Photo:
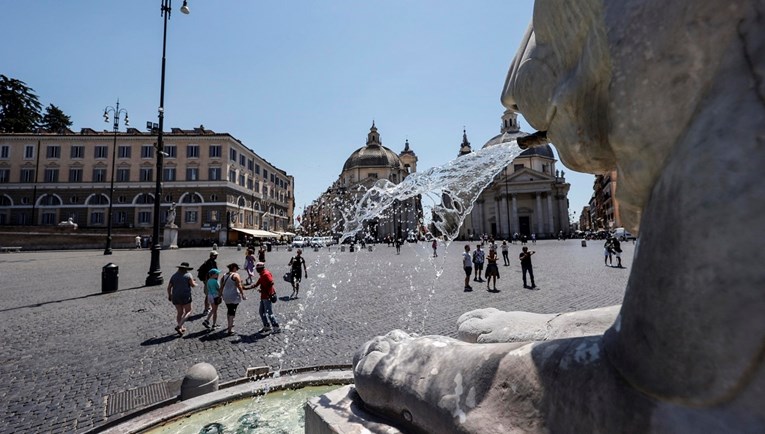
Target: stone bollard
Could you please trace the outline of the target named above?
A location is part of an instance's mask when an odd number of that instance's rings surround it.
[[[237,244],[237,251],[241,251],[242,250],[242,246],[241,244]]]
[[[198,363],[188,369],[182,381],[180,400],[185,400],[218,390],[218,385],[219,377],[215,368],[210,363]]]
[[[341,245],[341,252],[345,252],[345,245]]]
[[[212,250],[217,251],[218,249],[218,245],[217,243],[213,243],[212,248]]]

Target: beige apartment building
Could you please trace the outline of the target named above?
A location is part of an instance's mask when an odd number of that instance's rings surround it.
[[[121,228],[147,228],[146,234],[152,233],[157,170],[156,133],[129,128],[116,134],[108,131],[98,132],[85,127],[81,132],[0,134],[0,225],[35,226],[53,226],[70,218],[82,228],[106,228],[110,196],[112,204],[112,227],[116,232]],[[291,229],[294,209],[294,178],[271,164],[228,133],[217,133],[201,126],[190,130],[175,128],[164,134],[161,206],[160,219],[164,227],[167,212],[173,203],[177,203],[175,224],[179,227],[179,245],[191,240],[212,239],[222,242],[237,238],[236,232],[241,229],[286,232]],[[115,189],[111,193],[112,175]]]

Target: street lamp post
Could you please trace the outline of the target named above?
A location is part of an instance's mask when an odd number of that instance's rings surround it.
[[[161,246],[159,240],[160,214],[160,206],[162,190],[163,162],[164,153],[163,148],[164,95],[165,86],[166,54],[167,25],[172,9],[172,0],[162,0],[161,13],[164,19],[161,72],[160,103],[158,110],[158,126],[156,162],[156,179],[154,203],[153,228],[150,269],[145,282],[146,286],[152,286],[161,285],[163,281],[160,265],[160,254]],[[185,14],[189,14],[189,9],[187,4],[187,0],[184,0],[180,11]]]
[[[104,111],[103,117],[105,122],[109,123],[109,113],[113,113],[113,144],[112,155],[111,174],[109,200],[106,247],[105,246],[104,255],[112,255],[112,228],[113,220],[112,215],[115,171],[115,167],[117,148],[117,135],[119,127],[120,114],[124,113],[125,116],[124,125],[128,127],[129,123],[128,112],[124,109],[119,109],[119,99],[118,99],[115,107],[107,106]]]

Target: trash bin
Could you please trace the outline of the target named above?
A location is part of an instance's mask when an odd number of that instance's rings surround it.
[[[345,252],[345,245],[341,245],[341,252]]]
[[[266,250],[267,252],[271,252],[272,250],[272,244],[270,243],[266,243]]]
[[[151,247],[150,242],[149,244],[150,237],[148,236],[142,236],[141,241],[141,247],[143,248],[147,248]]]
[[[102,268],[102,292],[105,293],[116,292],[118,289],[118,285],[119,267],[113,263],[109,263]]]
[[[587,247],[587,244],[585,239],[582,239],[581,244],[582,247]]]
[[[351,244],[349,250],[350,252],[354,252],[355,250],[355,245],[353,244]]]

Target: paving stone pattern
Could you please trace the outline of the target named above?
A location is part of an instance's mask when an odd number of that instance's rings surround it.
[[[83,432],[119,416],[107,417],[107,397],[138,387],[179,380],[189,366],[204,361],[216,366],[223,382],[244,376],[247,367],[268,365],[276,369],[328,364],[350,364],[353,352],[368,339],[397,328],[416,333],[456,336],[456,319],[464,312],[481,307],[549,313],[593,308],[621,303],[626,285],[634,246],[623,242],[625,270],[603,266],[602,240],[581,248],[580,240],[549,240],[528,246],[538,253],[532,257],[539,290],[523,290],[518,259],[520,244],[511,246],[511,267],[500,266],[499,293],[488,293],[482,283],[472,282],[474,292],[463,292],[462,241],[439,247],[439,257],[433,259],[429,243],[405,244],[399,256],[393,247],[378,244],[373,251],[341,252],[338,246],[316,252],[308,248],[305,252],[309,277],[303,281],[299,300],[286,300],[292,289],[281,277],[292,254],[283,247],[267,254],[267,266],[275,276],[280,301],[275,304],[275,312],[284,330],[282,334],[259,336],[258,293],[251,293],[238,308],[234,336],[229,337],[222,331],[209,332],[201,325],[202,296],[201,287],[194,291],[193,314],[186,335],[179,339],[174,332],[175,309],[166,298],[166,287],[143,287],[150,260],[149,250],[116,250],[112,256],[104,256],[101,251],[65,251],[0,254],[0,332],[3,338],[0,353],[0,433]],[[186,260],[196,267],[208,257],[208,249],[185,249],[161,252],[161,265],[166,284],[179,263]],[[101,293],[101,267],[112,261],[120,267],[119,292]],[[221,249],[218,261],[220,268],[231,262],[243,263],[245,252],[229,247]],[[225,306],[221,306],[218,323],[225,324]]]

